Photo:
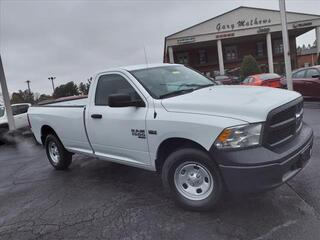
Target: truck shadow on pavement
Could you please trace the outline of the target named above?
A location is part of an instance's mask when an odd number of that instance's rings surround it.
[[[46,239],[69,238],[91,239],[95,238],[114,239],[130,239],[134,237],[138,239],[239,239],[279,239],[289,235],[294,239],[312,239],[319,234],[319,217],[312,208],[307,204],[287,185],[263,194],[252,196],[236,197],[226,196],[213,212],[190,212],[177,207],[163,189],[160,176],[156,173],[78,155],[74,155],[74,159],[68,171],[54,171],[50,165],[41,146],[34,144],[31,138],[20,138],[17,145],[11,146],[0,146],[0,239],[27,239],[42,238]]]

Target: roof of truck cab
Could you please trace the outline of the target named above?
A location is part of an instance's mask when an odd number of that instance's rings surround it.
[[[102,73],[106,72],[122,70],[131,71],[145,69],[158,67],[169,66],[177,66],[182,64],[177,64],[163,63],[159,63],[157,64],[146,64],[136,65],[124,66],[118,67],[107,69],[103,71],[100,71],[100,73]]]
[[[158,64],[146,64],[136,65],[120,67],[120,68],[125,70],[130,71],[145,69],[158,67],[169,66],[176,65],[180,65],[178,64],[162,63]]]

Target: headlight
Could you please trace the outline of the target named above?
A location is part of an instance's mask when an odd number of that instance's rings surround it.
[[[242,148],[248,147],[255,146],[260,144],[260,140],[262,124],[260,123],[259,123],[257,124],[241,125],[224,129],[223,131],[218,137],[215,142],[215,146],[219,149],[223,149]]]

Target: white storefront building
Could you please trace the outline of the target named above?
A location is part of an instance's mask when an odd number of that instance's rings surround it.
[[[260,65],[265,71],[283,73],[284,69],[283,50],[280,16],[279,11],[274,10],[246,7],[240,7],[213,18],[190,27],[168,36],[165,39],[164,62],[178,63],[182,63],[209,75],[219,71],[221,75],[228,71],[232,71],[238,69],[245,54],[254,56]],[[292,12],[287,12],[287,19],[290,47],[290,52],[293,68],[297,67],[296,40],[297,37],[315,28],[316,36],[317,50],[318,56],[320,51],[320,15],[308,14]]]

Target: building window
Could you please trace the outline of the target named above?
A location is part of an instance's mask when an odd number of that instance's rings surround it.
[[[189,62],[189,60],[188,53],[178,53],[177,56],[177,61],[179,64],[183,64],[187,65]]]
[[[258,42],[256,48],[257,46],[256,51],[256,56],[259,57],[263,57],[264,55],[264,42]]]
[[[284,51],[283,46],[282,40],[275,40],[274,43],[274,53],[277,54],[283,54]]]
[[[225,56],[227,61],[237,60],[238,58],[237,47],[235,46],[227,46],[229,47],[225,47]]]
[[[199,63],[202,64],[206,64],[207,62],[207,54],[206,50],[199,50]]]

